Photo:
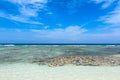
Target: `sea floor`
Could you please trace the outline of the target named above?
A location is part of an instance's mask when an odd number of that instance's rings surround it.
[[[0,64],[0,80],[120,80],[120,66],[81,66],[69,65],[53,67],[50,67],[46,65],[41,65],[25,63],[11,63],[13,64],[3,63],[5,64]]]
[[[51,66],[40,64],[39,66],[39,62],[46,60],[53,59],[56,57],[81,56],[89,56],[87,55],[94,56],[98,56],[114,58],[120,58],[120,45],[0,45],[0,80],[120,80],[120,65],[118,66],[103,66],[105,65],[99,66],[83,66],[80,64],[79,66],[73,65],[69,65],[57,66],[49,67]],[[92,59],[88,60],[90,58],[85,58],[84,62],[86,60],[90,61]],[[93,63],[96,60],[101,61],[101,57],[100,60],[96,59],[96,57],[94,61],[92,58]],[[56,62],[60,60],[61,62],[61,59],[58,59]],[[62,60],[65,62],[67,61]],[[114,63],[116,62],[111,61]],[[105,61],[107,61],[106,59]],[[53,61],[52,63],[54,63]],[[77,61],[78,63],[78,60]]]

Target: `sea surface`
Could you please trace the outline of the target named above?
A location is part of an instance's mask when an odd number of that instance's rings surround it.
[[[4,63],[7,62],[9,63],[18,62],[16,63],[21,62],[30,62],[34,59],[44,59],[42,60],[55,57],[60,56],[71,56],[88,55],[105,56],[111,56],[115,55],[114,56],[118,55],[119,57],[120,53],[120,45],[23,45],[25,44],[19,45],[8,44],[6,45],[4,44],[3,46],[1,43],[0,48],[0,63]]]
[[[46,60],[46,59],[55,57],[60,56],[73,56],[88,55],[103,56],[112,57],[120,57],[120,45],[28,45],[24,44],[20,45],[11,44],[7,45],[5,44],[3,45],[4,44],[0,45],[0,80],[120,80],[120,66],[87,66],[79,65],[81,66],[71,65],[67,65],[61,66],[51,67],[47,65],[39,65],[35,63],[31,63],[31,61],[38,59],[41,59]]]

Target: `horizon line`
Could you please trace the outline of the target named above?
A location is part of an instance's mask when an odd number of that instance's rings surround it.
[[[0,45],[120,45],[120,43],[0,43]]]

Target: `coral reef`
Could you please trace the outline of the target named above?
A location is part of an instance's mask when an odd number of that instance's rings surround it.
[[[96,66],[100,66],[104,65],[107,66],[111,66],[120,65],[120,58],[112,58],[100,56],[59,56],[61,57],[56,57],[47,59],[43,61],[43,60],[38,59],[33,61],[33,63],[38,63],[39,64],[43,63],[48,65],[49,66],[62,66],[67,64],[80,65],[87,65]]]

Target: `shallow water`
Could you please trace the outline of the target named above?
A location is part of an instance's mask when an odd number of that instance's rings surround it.
[[[120,53],[120,45],[0,45],[0,63],[9,62],[31,62],[32,60],[37,58],[45,60],[44,59],[55,57],[58,56],[71,56],[78,55],[76,56],[83,55],[91,55],[104,56],[119,55]]]
[[[120,80],[120,75],[119,77],[120,71],[120,66],[81,66],[69,65],[53,67],[50,67],[46,65],[40,65],[33,63],[31,65],[31,61],[38,58],[39,59],[43,59],[43,60],[54,57],[61,56],[70,56],[89,55],[106,56],[110,56],[119,57],[120,55],[120,45],[0,45],[0,80]]]

